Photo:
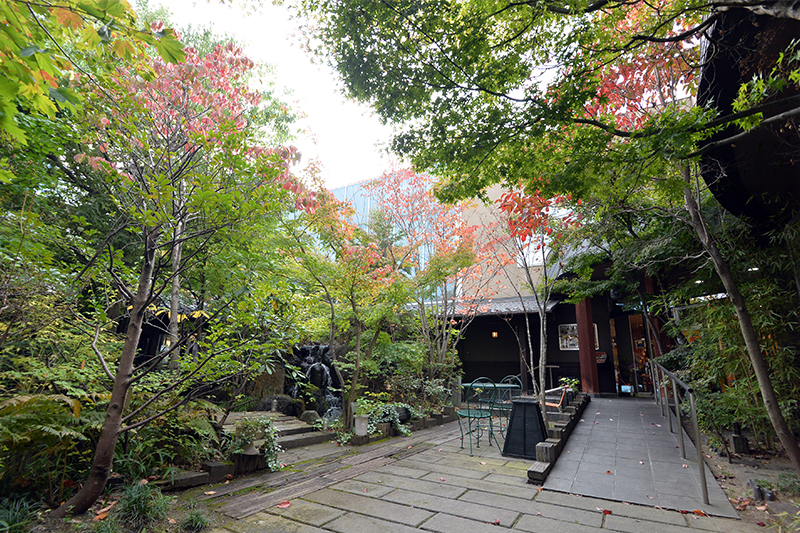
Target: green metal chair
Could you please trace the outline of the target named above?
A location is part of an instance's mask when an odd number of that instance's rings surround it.
[[[497,390],[497,398],[494,403],[493,407],[493,411],[499,418],[499,429],[502,436],[505,437],[508,422],[513,404],[513,400],[521,396],[523,388],[520,378],[516,375],[507,375],[498,383]]]
[[[480,449],[480,441],[485,431],[488,431],[489,446],[493,438],[499,449],[499,444],[494,433],[492,418],[492,410],[497,397],[497,390],[494,382],[488,378],[482,377],[466,385],[466,393],[462,401],[462,407],[457,410],[457,414],[461,436],[461,449],[464,449],[464,435],[468,436],[470,444],[470,456],[473,456],[472,440],[475,439],[476,447]]]

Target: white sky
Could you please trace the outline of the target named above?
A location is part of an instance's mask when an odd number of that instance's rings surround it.
[[[321,161],[326,187],[332,188],[376,177],[389,168],[389,160],[375,145],[387,146],[391,136],[391,128],[382,125],[367,107],[346,99],[339,88],[338,76],[326,65],[313,65],[308,55],[300,49],[299,39],[296,35],[298,22],[290,20],[290,12],[284,6],[275,6],[265,1],[259,14],[248,15],[238,8],[224,6],[217,2],[206,3],[202,0],[154,0],[151,5],[161,4],[171,10],[175,26],[209,26],[217,33],[234,35],[252,60],[272,64],[275,68],[276,88],[291,91],[285,98],[296,111],[306,115],[300,122],[300,128],[308,132],[299,134],[295,144],[304,156],[301,166],[312,157]]]

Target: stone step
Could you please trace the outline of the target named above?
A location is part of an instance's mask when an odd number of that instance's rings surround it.
[[[327,442],[333,439],[333,434],[329,432],[312,431],[312,432],[283,436],[278,438],[278,442],[284,450],[302,447]]]

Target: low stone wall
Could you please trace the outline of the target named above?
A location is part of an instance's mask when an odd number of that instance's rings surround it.
[[[537,444],[536,449],[536,461],[529,468],[527,474],[528,483],[539,485],[543,484],[553,465],[563,449],[569,436],[579,420],[584,410],[591,400],[589,395],[581,394],[560,412],[547,412],[552,425],[548,429],[548,438],[544,441]]]

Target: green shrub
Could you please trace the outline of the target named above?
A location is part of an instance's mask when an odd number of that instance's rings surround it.
[[[263,449],[267,465],[272,471],[280,469],[280,464],[277,457],[279,452],[283,451],[279,444],[277,443],[278,431],[270,417],[266,416],[260,416],[256,418],[243,418],[236,423],[233,435],[231,452],[236,453],[241,453],[244,447],[256,440],[264,439]]]
[[[28,531],[28,525],[36,519],[36,506],[26,499],[22,498],[18,499],[2,498],[0,501],[0,533],[24,533]]]
[[[201,511],[194,509],[192,509],[184,520],[182,520],[180,526],[182,530],[194,533],[200,532],[208,527],[211,523],[209,518]]]
[[[779,474],[776,487],[781,494],[800,496],[800,478],[797,474],[788,472],[783,472]]]
[[[165,519],[167,514],[168,498],[163,495],[158,487],[149,484],[135,483],[128,486],[121,497],[114,511],[114,518],[130,530],[137,533]]]

